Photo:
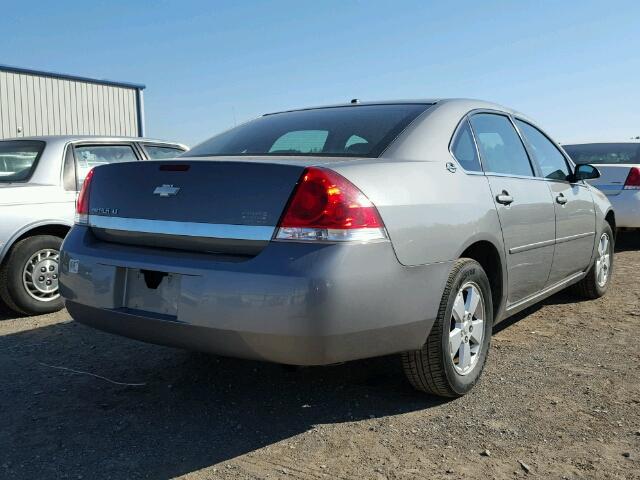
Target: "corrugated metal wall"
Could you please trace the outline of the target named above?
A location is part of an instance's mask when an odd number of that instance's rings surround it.
[[[137,89],[34,74],[0,70],[0,138],[6,138],[39,135],[61,135],[66,134],[87,135],[138,136],[139,132],[137,104]]]

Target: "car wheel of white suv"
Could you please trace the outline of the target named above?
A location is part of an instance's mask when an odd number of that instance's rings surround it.
[[[35,315],[49,313],[59,310],[63,307],[63,302],[58,289],[58,274],[59,254],[62,241],[59,237],[48,235],[35,235],[19,241],[12,248],[0,269],[0,297],[9,308],[21,314]]]

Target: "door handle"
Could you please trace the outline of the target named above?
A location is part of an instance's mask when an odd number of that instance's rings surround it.
[[[564,194],[561,193],[556,196],[556,202],[561,205],[562,205],[566,204],[568,200],[567,199],[564,195]]]
[[[496,196],[496,201],[501,204],[505,205],[509,205],[514,201],[513,197],[509,195],[509,193],[505,190],[503,190],[502,193]]]

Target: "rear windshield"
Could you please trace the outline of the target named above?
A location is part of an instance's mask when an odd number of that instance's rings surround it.
[[[379,156],[407,125],[428,108],[430,104],[392,104],[388,105],[358,105],[350,107],[334,107],[270,114],[237,127],[214,137],[191,149],[183,156],[212,156],[235,155],[243,156],[258,155],[295,156],[307,155],[373,157]]]
[[[29,179],[45,146],[44,142],[39,141],[19,140],[13,141],[0,141],[0,182],[18,182],[25,181]]]
[[[562,145],[565,150],[576,164],[628,164],[636,164],[640,163],[640,144],[634,143],[595,143],[591,144],[569,145]]]

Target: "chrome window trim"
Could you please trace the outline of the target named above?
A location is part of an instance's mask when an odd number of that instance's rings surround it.
[[[89,214],[88,219],[88,226],[96,228],[131,232],[207,238],[229,239],[259,241],[270,241],[275,231],[276,226],[237,225],[233,224],[213,224],[197,222],[185,222],[106,216]]]
[[[551,183],[560,183],[564,185],[569,185],[584,188],[588,188],[588,184],[582,180],[578,182],[572,183],[566,181],[554,179],[550,179],[543,177],[538,177],[520,176],[516,175],[506,174],[495,172],[485,172],[484,175],[494,177],[502,177],[520,179],[539,181]],[[471,174],[482,174],[482,172],[468,172]]]
[[[486,176],[499,177],[513,178],[518,179],[532,180],[539,181],[545,181],[548,180],[542,177],[535,177],[519,175],[508,174],[497,172],[485,172]]]

